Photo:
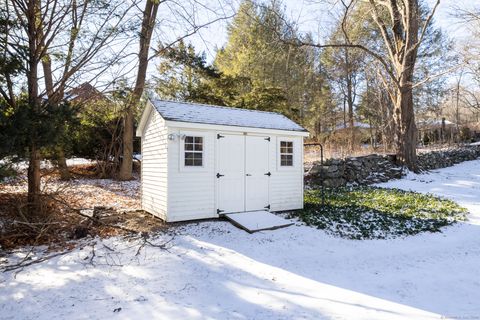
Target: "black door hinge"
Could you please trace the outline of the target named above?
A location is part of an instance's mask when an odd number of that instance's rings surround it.
[[[223,177],[221,176],[225,176],[219,173],[217,173],[216,176],[218,178]]]
[[[266,137],[264,140],[270,141],[272,139],[270,137]]]
[[[217,134],[217,139],[223,138],[226,137],[220,134]]]
[[[217,214],[219,214],[225,211],[223,210],[217,209]]]
[[[264,175],[271,176],[271,172],[267,172],[269,173],[265,173]]]
[[[270,204],[266,206],[263,208],[270,210]]]

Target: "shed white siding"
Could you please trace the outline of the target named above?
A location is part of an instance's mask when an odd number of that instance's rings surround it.
[[[303,137],[282,135],[272,138],[270,153],[271,151],[270,163],[272,174],[270,178],[270,199],[271,211],[278,211],[299,209],[303,208]],[[294,167],[281,167],[279,162],[280,156],[280,141],[292,141],[294,150],[293,159],[294,163]]]
[[[240,130],[207,130],[170,127],[169,132],[177,136],[186,135],[200,136],[204,137],[204,168],[185,168],[182,164],[183,158],[181,148],[182,140],[169,141],[169,149],[168,161],[169,165],[168,184],[168,221],[175,221],[210,218],[218,217],[216,202],[216,175],[215,159],[217,134],[244,133]],[[266,132],[261,135],[271,136],[271,140],[269,144],[269,163],[271,175],[269,186],[269,198],[272,211],[292,210],[303,208],[303,136],[293,136],[269,134]],[[280,167],[279,160],[279,149],[280,141],[294,141],[294,167]],[[260,133],[249,133],[258,135]]]
[[[169,149],[168,160],[169,164],[168,187],[168,221],[176,221],[219,217],[216,213],[214,192],[215,188],[214,159],[215,137],[214,132],[206,130],[183,129],[170,127],[168,132],[174,134],[177,138],[179,135],[202,136],[204,142],[203,167],[185,167],[183,164],[183,150],[182,146],[183,140],[178,138],[173,141],[169,141]]]
[[[167,192],[168,170],[168,141],[167,137],[168,133],[168,129],[165,122],[161,116],[152,109],[149,115],[142,135],[141,144],[142,155],[141,170],[141,198],[142,208],[146,211],[151,213],[167,221],[167,207],[168,199]]]
[[[216,175],[219,171],[219,149],[224,151],[223,155],[231,155],[231,151],[220,149],[218,135],[223,136],[222,148],[243,145],[246,149],[248,144],[242,143],[249,141],[257,146],[254,152],[241,151],[234,149],[237,153],[228,163],[243,156],[261,153],[265,160],[264,148],[268,148],[268,171],[271,175],[262,173],[265,167],[254,167],[256,173],[250,178],[259,180],[245,180],[245,194],[245,207],[262,207],[264,203],[268,203],[270,211],[294,210],[303,208],[303,139],[308,133],[292,130],[237,126],[238,125],[221,125],[214,123],[199,123],[165,119],[150,102],[143,115],[137,135],[141,136],[142,157],[141,180],[141,200],[143,209],[169,222],[218,217],[219,201],[219,193],[231,189],[218,186],[232,180],[219,180]],[[184,165],[185,143],[185,136],[203,137],[203,165],[199,167]],[[293,142],[293,166],[280,166],[280,144],[281,140]],[[290,124],[282,118],[280,123],[296,128],[296,124]],[[230,204],[235,202],[226,199],[222,196],[223,202]],[[264,191],[266,187],[265,179],[268,179],[268,192]],[[240,175],[252,176],[246,173],[244,169]],[[230,137],[245,137],[245,140]],[[265,187],[256,188],[261,185],[260,180]],[[241,195],[239,192],[231,195]],[[202,106],[207,109],[213,107]],[[177,115],[184,116],[177,111]],[[262,117],[268,118],[269,114]],[[257,161],[254,157],[253,162]]]

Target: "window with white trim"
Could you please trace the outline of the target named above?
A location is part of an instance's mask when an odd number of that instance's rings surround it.
[[[280,141],[280,166],[284,167],[287,166],[293,166],[293,142],[291,141]]]
[[[193,136],[186,136],[184,142],[184,165],[187,167],[199,167],[203,166],[203,137]]]

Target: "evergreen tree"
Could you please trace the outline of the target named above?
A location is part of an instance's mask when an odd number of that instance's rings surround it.
[[[222,98],[216,97],[212,90],[211,81],[217,79],[221,76],[214,67],[207,65],[205,54],[197,55],[192,44],[185,45],[184,41],[180,41],[178,45],[172,47],[159,50],[161,53],[160,57],[162,60],[157,68],[159,74],[156,78],[156,91],[160,98],[181,101],[223,104]]]
[[[284,12],[279,2],[274,1],[265,6],[260,6],[251,1],[247,0],[241,3],[238,13],[228,28],[228,40],[226,45],[217,52],[213,65],[207,64],[204,54],[197,54],[192,46],[181,42],[175,47],[160,50],[162,60],[158,67],[159,73],[156,83],[156,91],[162,98],[260,110],[281,112],[311,129],[316,136],[320,129],[331,125],[325,122],[327,111],[330,107],[330,87],[325,81],[325,76],[321,69],[318,49],[308,47],[302,48],[280,41],[280,33],[296,42],[297,36],[285,21]]]
[[[280,39],[288,39],[296,43],[298,37],[297,33],[290,26],[286,19],[284,9],[280,1],[273,1],[264,5],[258,5],[249,0],[242,2],[235,18],[228,28],[228,42],[218,53],[215,60],[215,65],[222,74],[232,77],[245,77],[250,79],[250,87],[244,90],[249,95],[237,102],[236,106],[258,109],[272,108],[302,123],[306,123],[306,116],[314,107],[315,96],[323,92],[317,88],[322,87],[322,75],[319,71],[318,50],[312,48],[294,46]],[[260,107],[260,102],[265,105]]]

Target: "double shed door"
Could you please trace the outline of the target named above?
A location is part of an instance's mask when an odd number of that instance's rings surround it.
[[[260,210],[264,210],[268,207],[269,201],[269,179],[270,175],[269,168],[269,138],[265,136],[231,135],[223,134],[218,136],[217,143],[218,152],[217,155],[217,171],[216,175],[217,185],[217,207],[219,213],[228,213]]]

